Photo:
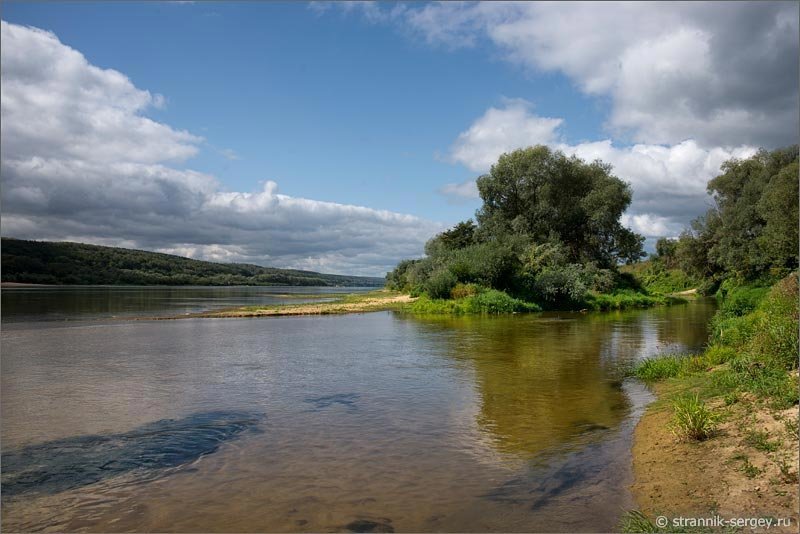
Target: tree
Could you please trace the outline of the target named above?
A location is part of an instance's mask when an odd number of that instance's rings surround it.
[[[707,278],[717,278],[731,274],[748,279],[756,278],[774,268],[793,269],[798,267],[798,147],[797,145],[769,152],[762,150],[746,160],[730,159],[721,166],[722,173],[709,182],[708,190],[715,200],[715,206],[704,215],[692,222],[692,228],[681,235],[676,252],[679,264],[688,272]]]
[[[603,267],[611,267],[622,261],[632,261],[643,256],[642,247],[644,239],[622,226],[618,220],[632,200],[629,186],[611,173],[611,166],[599,161],[588,163],[574,156],[570,157],[544,146],[535,146],[502,155],[489,173],[478,178],[477,185],[484,204],[477,214],[482,239],[495,239],[506,234],[525,234],[535,243],[558,242],[564,244],[570,261],[577,263],[594,262]]]

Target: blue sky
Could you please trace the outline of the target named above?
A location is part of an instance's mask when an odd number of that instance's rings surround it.
[[[263,179],[276,180],[285,194],[403,212],[451,223],[470,217],[479,201],[455,204],[435,192],[448,182],[460,182],[476,176],[471,170],[442,160],[455,136],[491,105],[499,104],[504,97],[524,96],[542,112],[571,117],[564,127],[569,140],[596,138],[604,120],[600,105],[576,91],[565,77],[556,73],[531,74],[504,63],[489,50],[431,50],[406,38],[392,28],[363,23],[355,14],[337,13],[326,17],[302,3],[175,3],[63,4],[9,2],[5,5],[4,20],[53,31],[63,43],[82,52],[92,64],[124,72],[136,86],[166,96],[167,107],[149,113],[155,119],[206,138],[206,146],[187,166],[215,174],[229,189],[245,191],[254,190]],[[229,160],[222,151],[231,149],[239,159]]]
[[[420,255],[425,236],[473,215],[479,204],[473,182],[501,152],[541,142],[588,159],[603,158],[634,187],[634,202],[625,222],[652,240],[661,235],[674,235],[707,205],[703,186],[727,157],[749,155],[758,147],[796,143],[797,87],[778,74],[797,72],[795,4],[605,5],[599,10],[580,4],[473,4],[135,3],[4,3],[4,83],[30,67],[40,69],[39,88],[49,84],[65,97],[41,107],[34,99],[18,109],[12,89],[4,90],[4,133],[26,141],[4,146],[5,229],[18,237],[80,240],[161,250],[221,261],[243,261],[330,271],[380,275],[404,254]],[[125,138],[124,129],[101,124],[109,109],[124,109],[125,119],[148,136],[143,117],[164,127],[148,139],[166,149],[137,158],[113,151],[113,163],[160,166],[139,168],[135,174],[97,176],[110,189],[154,172],[172,172],[171,187],[204,199],[178,215],[159,208],[145,225],[169,228],[160,235],[134,230],[134,217],[126,224],[103,221],[98,206],[112,206],[123,194],[82,206],[74,189],[56,199],[52,190],[67,191],[67,173],[49,177],[31,194],[33,175],[25,173],[25,158],[47,157],[57,136],[18,135],[12,116],[33,123],[55,112],[63,129],[82,132],[99,124],[91,143],[142,146],[143,138]],[[136,91],[150,93],[152,101],[131,107],[106,98],[91,101],[92,91],[74,92],[95,66],[106,73],[104,90],[122,102]],[[231,214],[217,213],[221,225],[202,233],[192,219],[223,202]],[[70,49],[83,56],[86,63],[64,78],[46,78],[56,64],[69,64]],[[760,69],[759,76],[775,77],[756,99],[740,80]],[[257,206],[264,218],[259,228],[228,222]],[[122,97],[116,93],[108,69],[126,76],[131,86]],[[387,235],[393,229],[408,236],[393,248]],[[81,164],[110,163],[88,151]],[[36,49],[57,50],[35,65]],[[192,173],[201,173],[215,184],[196,185]],[[96,214],[95,230],[79,218],[86,213]],[[304,216],[305,210],[316,215],[331,209],[331,220]],[[731,61],[742,67],[743,73],[725,73]],[[353,219],[347,206],[368,208]],[[703,112],[709,94],[715,97],[711,113]],[[130,206],[118,205],[114,217],[120,219]],[[663,206],[665,195],[673,195],[672,208]],[[68,109],[94,110],[74,117]],[[71,164],[80,159],[65,145]],[[177,139],[175,132],[188,132],[193,138]],[[187,153],[176,159],[167,148]]]

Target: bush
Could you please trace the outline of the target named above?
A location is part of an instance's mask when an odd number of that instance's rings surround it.
[[[450,298],[451,290],[455,287],[457,280],[455,276],[449,271],[444,270],[433,273],[425,284],[425,290],[430,297],[434,299],[445,299]]]
[[[480,287],[474,284],[465,284],[459,283],[450,291],[450,297],[454,299],[460,299],[475,295],[479,293],[481,289]]]
[[[730,288],[726,288],[727,280],[718,291],[717,296],[721,302],[720,311],[723,315],[735,317],[742,316],[755,310],[758,304],[769,291],[769,287],[747,287],[749,286]]]
[[[503,292],[495,290],[486,290],[477,294],[459,299],[432,299],[424,294],[407,308],[410,312],[423,315],[428,314],[450,314],[454,315],[475,314],[495,314],[529,312],[541,311],[538,305],[513,298]]]
[[[674,415],[671,425],[672,432],[679,437],[699,441],[705,440],[712,436],[716,429],[719,421],[719,416],[708,409],[696,394],[678,397],[673,403]]]
[[[469,298],[469,304],[470,310],[474,313],[481,313],[494,314],[524,312],[532,312],[541,311],[540,307],[534,303],[530,303],[511,297],[502,291],[492,290],[487,290]]]
[[[682,298],[673,296],[649,295],[630,289],[619,290],[609,294],[590,294],[584,303],[587,308],[603,311],[608,310],[620,310],[636,308],[645,308],[659,305],[670,304],[684,304],[688,301]]]
[[[783,369],[796,369],[798,365],[798,355],[800,351],[800,344],[798,338],[798,282],[797,275],[793,274],[783,279],[774,286],[767,297],[759,306],[756,322],[757,326],[755,333],[752,337],[748,349],[761,360],[768,365]]]

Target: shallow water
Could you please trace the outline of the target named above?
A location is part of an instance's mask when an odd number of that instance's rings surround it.
[[[700,350],[706,338],[705,325],[714,308],[707,300],[669,308],[610,314],[544,314],[501,317],[416,318],[388,312],[341,316],[140,321],[6,322],[7,302],[4,296],[2,343],[2,410],[3,484],[13,483],[14,473],[44,471],[67,483],[40,482],[41,490],[4,491],[2,513],[5,530],[98,531],[613,531],[622,512],[633,505],[626,486],[631,482],[629,447],[633,426],[650,396],[640,384],[619,380],[625,363],[659,352]],[[114,444],[75,453],[86,438]],[[94,479],[75,465],[93,466]],[[247,425],[229,430],[228,423],[245,420]],[[107,456],[117,469],[101,469]],[[153,461],[141,462],[143,449]],[[208,431],[209,412],[216,427]]]

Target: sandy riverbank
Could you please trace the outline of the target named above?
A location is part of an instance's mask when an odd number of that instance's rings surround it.
[[[231,318],[264,317],[310,315],[324,315],[371,312],[395,309],[415,300],[408,295],[384,290],[380,290],[362,294],[353,294],[328,302],[247,307],[219,310],[190,314],[173,318],[201,317],[210,318]]]
[[[667,427],[672,417],[671,398],[687,389],[687,384],[677,381],[656,385],[655,389],[659,399],[650,406],[635,430],[633,456],[635,480],[632,491],[640,509],[651,519],[657,516],[709,517],[717,514],[724,518],[744,518],[753,517],[792,518],[792,526],[785,528],[772,527],[769,532],[798,532],[798,446],[797,429],[798,407],[777,411],[751,397],[744,397],[732,406],[725,406],[721,398],[708,404],[724,415],[718,431],[711,439],[700,442],[679,441]],[[765,431],[769,437],[766,443],[755,438]]]

